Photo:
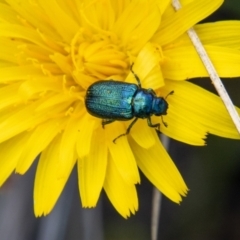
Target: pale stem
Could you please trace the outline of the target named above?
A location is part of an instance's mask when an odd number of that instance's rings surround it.
[[[211,61],[198,36],[194,29],[190,28],[187,32],[187,33],[193,44],[206,69],[211,79],[213,84],[216,89],[226,108],[232,120],[235,125],[238,132],[240,133],[240,119],[238,113],[235,108],[225,88],[218,75],[216,70]],[[177,12],[181,7],[181,3],[177,0],[172,0],[172,5]]]
[[[159,191],[158,189],[154,188],[153,191],[152,212],[151,225],[151,240],[157,240],[160,216],[161,209],[162,195]],[[162,134],[160,138],[162,143],[166,150],[169,148],[170,139],[166,136]]]
[[[153,240],[157,240],[158,235],[158,231],[160,216],[161,205],[162,195],[160,191],[154,187],[153,190],[152,210],[151,229],[151,239]]]

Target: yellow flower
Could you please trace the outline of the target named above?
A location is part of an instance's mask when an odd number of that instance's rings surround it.
[[[140,182],[138,167],[156,187],[172,201],[179,203],[188,190],[179,172],[160,142],[154,129],[148,127],[146,120],[139,120],[133,127],[129,136],[119,138],[115,144],[111,141],[126,130],[130,123],[117,121],[102,128],[101,119],[96,118],[87,113],[84,103],[87,88],[94,82],[104,79],[112,79],[137,83],[129,67],[134,61],[134,70],[141,80],[143,87],[154,89],[158,95],[164,97],[174,89],[174,94],[168,97],[169,108],[164,120],[169,127],[161,126],[161,132],[172,138],[193,145],[204,145],[204,139],[208,133],[230,138],[240,139],[219,97],[185,80],[196,77],[208,75],[186,34],[186,30],[221,6],[222,1],[196,0],[184,0],[182,9],[176,13],[171,6],[169,0],[68,0],[0,0],[0,133],[0,186],[8,178],[13,171],[24,175],[38,155],[40,155],[36,176],[34,191],[34,209],[37,216],[48,214],[54,206],[66,183],[73,168],[77,162],[79,181],[79,190],[83,207],[95,207],[103,187],[115,208],[122,216],[127,217],[138,209],[138,201],[135,185]],[[196,25],[195,27],[220,75],[224,77],[240,76],[240,42],[239,38],[240,22],[233,21]],[[153,123],[161,122],[160,117],[152,117]]]

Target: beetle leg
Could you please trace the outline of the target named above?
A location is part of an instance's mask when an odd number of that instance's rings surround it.
[[[152,124],[151,119],[150,117],[147,118],[148,126],[153,128],[157,128],[158,133],[160,130],[160,124],[159,123],[155,124]]]
[[[143,88],[141,86],[141,82],[138,76],[133,70],[132,68],[133,68],[134,63],[132,63],[131,67],[130,65],[130,70],[134,76],[136,80],[138,83],[139,88]]]
[[[104,130],[105,126],[105,125],[109,124],[115,121],[114,119],[103,119],[102,122],[102,127]]]
[[[130,124],[127,129],[126,132],[126,133],[120,135],[113,140],[113,143],[116,143],[116,140],[121,137],[129,134],[131,129],[138,119],[139,118],[135,118]]]
[[[166,128],[168,125],[167,123],[163,121],[163,116],[161,116],[162,122],[163,123]]]

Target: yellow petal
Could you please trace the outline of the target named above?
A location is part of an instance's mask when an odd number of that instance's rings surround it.
[[[47,215],[51,211],[60,195],[68,179],[74,165],[71,161],[68,165],[64,164],[62,165],[59,161],[59,150],[61,138],[57,136],[48,147],[41,155],[38,165],[35,179],[34,190],[34,211],[36,216]],[[65,176],[59,175],[59,173],[63,173],[61,172],[65,171]]]
[[[123,124],[119,122],[115,122],[105,126],[106,136],[108,141],[108,145],[109,151],[114,162],[120,174],[126,183],[129,183],[129,185],[139,183],[140,180],[137,165],[134,156],[130,147],[128,143],[127,138],[126,136],[123,136],[116,140],[116,143],[113,143],[113,140],[120,135],[125,133],[127,131],[123,128]]]
[[[89,154],[81,159],[78,160],[79,189],[83,207],[95,207],[99,198],[99,196],[103,187],[105,176],[107,164],[107,158],[108,152],[107,145],[105,140],[104,131],[101,126],[98,129],[94,131],[92,138],[91,144],[91,148]]]
[[[56,121],[56,119],[52,119],[54,120],[49,120],[39,125],[38,126],[33,132],[30,138],[25,142],[22,154],[17,165],[16,170],[17,173],[24,174],[28,169],[31,165],[36,157],[46,148],[57,134],[61,131],[64,126],[66,119],[63,119]]]
[[[0,59],[2,60],[11,62],[16,64],[17,62],[16,54],[18,50],[17,46],[16,46],[15,42],[8,39],[1,37],[0,38],[0,47],[1,45],[0,52]]]
[[[26,65],[28,66],[17,66],[11,67],[1,68],[0,77],[0,83],[10,83],[11,81],[15,81],[19,80],[32,78],[33,76],[37,76],[42,75],[42,71],[38,68],[35,67],[31,65]]]
[[[182,201],[182,196],[185,196],[188,190],[188,189],[181,176],[178,170],[157,137],[157,134],[155,134],[156,144],[152,147],[148,149],[144,149],[142,148],[132,140],[130,140],[131,146],[136,156],[138,165],[141,170],[148,179],[166,196],[174,202],[178,203]]]
[[[129,43],[134,42],[133,46],[129,45],[132,47],[131,51],[132,53],[136,53],[140,51],[139,50],[143,48],[143,47],[153,36],[158,28],[160,24],[161,16],[159,10],[158,11],[157,6],[154,5],[152,8],[149,8],[149,12],[146,15],[142,20],[143,20],[134,30],[131,34],[131,39],[129,39]],[[146,31],[144,30],[149,29]],[[144,31],[144,35],[143,33]]]
[[[23,146],[22,143],[26,141],[27,141],[30,136],[30,132],[25,132],[0,144],[0,186],[2,185],[14,170],[16,167],[19,160],[19,158],[23,150]]]
[[[159,42],[158,43],[163,46],[171,42],[175,39],[177,38],[185,32],[191,27],[198,22],[209,15],[217,9],[223,2],[223,0],[207,1],[209,0],[202,0],[200,1],[193,1],[190,3],[186,5],[178,11],[170,15],[163,19],[159,30],[155,35],[153,39],[153,41]]]
[[[131,130],[131,135],[136,142],[142,147],[147,149],[151,147],[155,144],[155,139],[153,135],[154,134],[150,127],[148,126],[147,121],[146,119],[142,120],[143,119],[138,119],[138,120]],[[129,126],[129,122],[128,125],[125,124],[127,128]]]
[[[5,24],[0,24],[0,36],[5,37],[15,38],[19,38],[25,40],[27,40],[37,45],[42,47],[43,49],[50,50],[52,53],[52,49],[46,46],[37,31],[33,29],[18,25],[14,24],[10,24],[4,23]]]
[[[169,81],[164,88],[164,92],[168,92],[174,89],[174,94],[167,99],[170,104],[168,114],[164,119],[168,124],[168,128],[161,127],[161,131],[171,137],[176,139],[176,132],[182,131],[182,136],[179,135],[178,140],[195,145],[197,141],[202,141],[202,139],[208,132],[219,136],[236,139],[240,139],[240,137],[224,105],[219,97],[194,84],[190,83],[186,81],[184,82]]]
[[[0,104],[0,110],[4,109],[5,108],[14,104],[16,104],[16,105],[21,102],[21,98],[18,95],[18,89],[20,85],[21,84],[17,83],[15,84],[7,85],[1,88],[0,91],[0,97],[1,95]]]
[[[115,21],[115,13],[113,10],[112,1],[106,0],[102,1],[101,0],[101,4],[98,4],[97,1],[93,1],[85,8],[84,9],[84,13],[87,18],[89,23],[91,22],[94,26],[95,27],[100,29],[107,30],[111,29]],[[104,15],[103,13],[104,11]]]
[[[198,35],[201,41],[204,45],[211,45],[224,47],[238,49],[240,48],[240,22],[238,21],[217,21],[219,22],[208,23],[198,24],[194,26],[194,28]],[[172,42],[171,41],[171,46],[188,46],[192,44],[188,35],[187,34],[183,34],[178,38]]]
[[[15,11],[4,2],[5,3],[0,3],[0,16],[1,22],[7,22],[15,24],[18,24],[19,23],[19,19],[18,19]]]
[[[51,24],[53,25],[55,30],[60,34],[61,38],[67,42],[70,42],[76,33],[79,29],[79,28],[78,24],[74,21],[74,19],[69,16],[59,5],[57,1],[53,0],[51,1],[39,0],[39,5],[43,8],[49,19]]]
[[[97,125],[99,125],[99,119],[94,118],[87,113],[81,117],[81,121],[79,127],[78,135],[76,145],[77,150],[78,158],[80,158],[84,157],[88,155],[91,147],[91,143],[93,131],[94,131]]]
[[[132,50],[130,51],[135,54],[146,44],[156,31],[159,26],[160,22],[160,14],[156,4],[151,6],[147,1],[136,1],[134,2],[130,2],[123,12],[114,25],[113,30],[121,39],[123,45],[127,45],[127,48]],[[149,30],[145,31],[146,27]],[[131,21],[128,19],[131,18]],[[143,33],[144,30],[144,35]]]
[[[34,110],[36,109],[37,104],[33,103],[23,107],[12,109],[14,110],[6,109],[9,110],[5,113],[2,112],[0,117],[2,121],[1,120],[0,129],[1,134],[0,137],[0,142],[2,142],[26,130],[40,123],[47,117],[41,114],[35,114]]]
[[[77,139],[79,129],[79,125],[80,121],[78,117],[76,117],[73,115],[69,120],[66,126],[62,135],[60,146],[59,161],[63,166],[62,170],[64,171],[58,174],[65,177],[65,169],[64,165],[66,165],[66,168],[70,161],[70,163],[75,163],[77,159],[76,141]],[[76,108],[75,113],[80,112],[80,107],[78,108]]]
[[[109,158],[106,175],[106,178],[104,184],[104,188],[108,197],[115,208],[121,215],[125,218],[129,217],[131,213],[135,213],[138,209],[138,201],[136,189],[134,185],[134,184],[129,185],[131,184],[125,182],[114,163],[114,161],[110,158]]]
[[[158,122],[161,124],[160,131],[166,135],[176,140],[189,144],[197,146],[201,146],[205,145],[206,132],[206,128],[201,125],[200,126],[191,118],[189,118],[190,113],[186,111],[189,109],[183,109],[178,107],[178,105],[174,105],[170,99],[169,104],[168,115],[164,117],[164,122],[166,122],[168,126],[166,128],[163,124],[162,125],[160,120],[157,121],[156,118],[153,118],[153,123]]]
[[[133,66],[133,70],[140,80],[143,88],[149,88],[156,89],[161,87],[164,85],[164,81],[161,70],[159,66],[159,62],[162,60],[161,57],[161,51],[159,55],[159,51],[161,50],[157,50],[155,46],[149,43],[147,43],[142,50],[141,50],[136,59]],[[137,84],[137,82],[136,78],[131,71],[130,71],[126,79],[127,82],[131,82],[132,83]]]
[[[240,22],[238,21],[217,21],[219,22],[209,23],[199,24],[194,27],[201,40],[204,45],[212,45],[225,47],[239,49],[240,47]],[[183,42],[183,39],[181,39],[181,42]]]
[[[67,105],[71,106],[72,102],[74,102],[75,98],[68,95],[65,95],[61,93],[59,94],[55,94],[51,96],[47,97],[47,99],[35,109],[36,112],[43,111],[52,107],[63,104],[67,104]]]
[[[208,76],[208,74],[201,60],[193,46],[187,46],[183,47],[178,47],[164,50],[164,54],[168,60],[164,64],[162,69],[164,77],[168,79],[177,80],[184,80],[192,78]],[[236,49],[232,49],[223,47],[213,46],[204,46],[218,73],[222,77],[236,77],[240,75],[240,51]]]
[[[166,8],[170,6],[171,2],[171,0],[165,0],[161,1],[157,1],[159,2],[157,3],[159,7],[161,14],[163,14],[165,12]]]
[[[39,77],[33,77],[32,79],[22,82],[18,90],[19,95],[20,95],[25,101],[35,97],[40,97],[38,96],[44,94],[49,91],[57,92],[61,92],[62,90],[62,80],[61,78],[57,78],[41,77],[37,76]],[[46,105],[49,106],[49,104]]]

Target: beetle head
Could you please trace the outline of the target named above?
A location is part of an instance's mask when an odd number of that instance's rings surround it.
[[[153,105],[153,111],[156,116],[166,115],[167,114],[168,104],[166,100],[164,98],[160,97],[156,97],[156,98]]]
[[[170,94],[169,92],[165,98],[160,97],[156,97],[154,101],[153,102],[153,111],[156,116],[166,115],[167,114],[168,104],[166,100],[168,96],[173,94],[174,92],[175,91],[171,91]]]

